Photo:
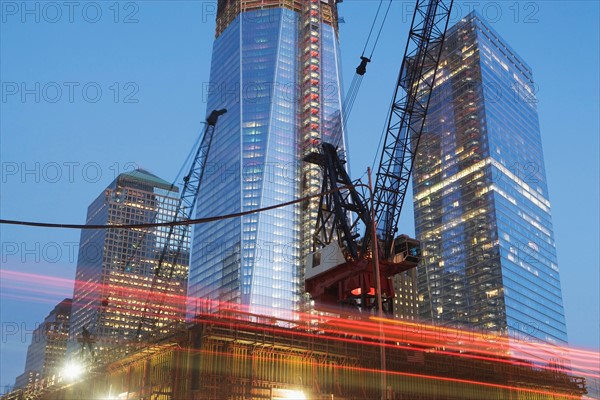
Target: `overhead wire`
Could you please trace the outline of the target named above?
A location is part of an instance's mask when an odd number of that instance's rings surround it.
[[[180,179],[186,166],[190,163],[193,156],[196,148],[198,149],[199,143],[203,136],[201,131],[200,134],[198,134],[194,144],[191,148],[187,156],[170,186],[168,190],[166,195],[169,196],[174,190],[176,184]],[[132,263],[135,258],[137,253],[142,246],[141,246],[147,235],[149,231],[146,229],[137,241],[137,244],[132,248],[134,249],[133,254],[131,254],[123,265],[123,271],[127,266],[127,265]],[[152,219],[156,218],[160,211],[158,208],[153,214]]]
[[[142,338],[141,333],[145,323],[151,323],[150,332],[154,332],[157,319],[153,318],[148,321],[149,304],[151,297],[155,290],[161,276],[164,258],[167,254],[169,248],[172,235],[180,235],[174,237],[178,243],[178,247],[170,261],[170,265],[166,282],[171,282],[174,272],[175,267],[178,263],[181,253],[181,248],[189,227],[185,226],[179,234],[174,233],[174,225],[169,230],[167,237],[157,264],[154,269],[154,273],[151,285],[146,297],[136,332],[138,339]],[[179,198],[177,207],[175,211],[174,221],[176,221],[179,215],[179,211],[183,209],[184,194],[195,162],[195,156],[199,150],[207,134],[207,128],[198,134],[194,146],[193,145],[176,178],[176,182],[184,170],[190,169],[189,175],[183,178],[185,182]],[[163,316],[163,305],[167,295],[166,291],[159,291],[160,299],[154,304],[159,306],[158,317]],[[191,218],[195,208],[195,197],[190,206],[188,216],[185,212],[181,215],[186,219]],[[159,207],[155,213],[155,216],[159,213],[160,209]],[[142,238],[151,230],[147,229]],[[208,129],[208,120],[204,124]],[[201,176],[198,181],[201,181]]]
[[[93,225],[50,223],[41,222],[0,219],[0,224],[20,225],[24,226],[67,229],[127,229],[190,225],[205,223],[214,221],[242,216],[258,212],[262,212],[308,200],[312,198],[321,196],[330,193],[327,192],[316,195],[309,196],[281,204],[253,210],[221,216],[196,219],[191,219],[187,221],[176,221],[156,223],[130,224],[104,225]],[[344,103],[343,107],[342,130],[345,126],[358,94],[364,73],[360,74],[356,73],[354,77]],[[381,10],[383,0],[380,0],[378,8],[370,29],[363,51],[362,58],[367,50]],[[369,58],[373,56],[376,47],[391,6],[392,0],[390,0],[383,18],[379,26],[378,33],[371,49]],[[198,135],[196,142],[179,171],[175,180],[171,185],[170,193],[174,187],[176,182],[192,155],[193,150],[201,139],[202,135]]]
[[[54,223],[0,219],[0,224],[47,228],[70,229],[96,230],[109,229],[139,229],[157,227],[183,226],[200,224],[239,217],[256,213],[263,212],[288,206],[330,194],[336,191],[366,186],[360,182],[356,184],[343,186],[320,193],[303,197],[295,200],[255,209],[225,215],[177,221],[149,223],[104,225],[96,224],[76,224]]]
[[[196,139],[187,156],[170,186],[166,194],[168,197],[174,191],[176,184],[180,179],[186,166],[191,163],[191,158],[193,157],[195,149],[199,146],[199,143],[203,136],[201,130]],[[150,230],[148,229],[144,229],[141,235],[137,238],[136,243],[132,248],[133,249],[132,253],[125,257],[121,270],[126,271],[128,267],[134,263],[139,251],[142,247],[142,244],[148,235]],[[89,330],[85,329],[88,333],[97,329],[98,321],[100,317],[100,312],[97,316]],[[152,215],[152,221],[156,218],[160,211],[158,208]],[[109,293],[104,301],[108,303],[108,299],[114,294]],[[120,229],[127,229],[126,226]],[[92,352],[91,352],[94,357],[93,350]],[[82,343],[82,345],[86,343]]]

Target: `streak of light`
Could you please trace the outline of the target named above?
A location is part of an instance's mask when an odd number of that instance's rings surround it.
[[[295,313],[291,321],[252,313],[258,309],[236,304],[190,298],[173,293],[148,295],[148,287],[133,287],[126,282],[102,284],[75,281],[68,279],[14,271],[4,270],[2,282],[3,292],[1,297],[40,303],[51,303],[50,296],[64,295],[64,288],[70,291],[82,288],[87,290],[86,299],[98,300],[95,306],[100,310],[123,314],[130,318],[140,318],[143,314],[143,303],[148,296],[152,304],[164,299],[164,311],[151,309],[146,313],[147,317],[154,317],[166,320],[181,321],[180,316],[176,315],[175,310],[183,307],[186,301],[190,304],[205,302],[207,307],[218,311],[221,319],[235,321],[255,321],[273,325],[282,334],[289,333],[289,328],[293,327],[296,334],[304,328],[305,334],[319,337],[323,334],[330,335],[333,340],[354,340],[346,336],[353,335],[364,345],[379,346],[379,323],[383,322],[386,332],[386,346],[426,352],[433,352],[453,356],[526,366],[533,362],[535,367],[552,370],[550,366],[540,364],[553,357],[567,362],[566,369],[578,371],[583,376],[598,378],[600,367],[598,361],[600,354],[596,351],[589,351],[570,347],[520,341],[487,333],[386,319],[380,320],[375,317],[366,317],[344,310],[330,309],[324,311],[325,316],[312,313]],[[134,301],[140,302],[136,310],[130,307]],[[107,307],[100,304],[104,298],[109,300]],[[257,310],[267,315],[270,310]],[[206,315],[214,318],[214,312]]]
[[[459,383],[470,385],[506,390],[516,392],[524,392],[549,396],[557,395],[559,394],[545,390],[491,383],[473,380],[446,377],[431,375],[385,370],[384,373],[389,376],[399,376],[417,378],[437,381]],[[272,353],[267,349],[264,356],[257,355],[235,354],[213,350],[201,349],[203,350],[183,349],[177,349],[181,352],[191,351],[197,354],[219,356],[229,358],[257,360],[268,362],[273,362],[268,356]],[[353,371],[377,375],[382,373],[380,369],[360,367],[335,364],[337,365],[322,363],[314,360],[304,362],[312,366],[320,366],[324,368],[331,368],[339,370]],[[581,399],[581,396],[570,395],[562,393],[559,395],[563,398],[576,399]],[[290,364],[298,361],[286,360],[284,363]],[[223,374],[230,371],[224,370]]]

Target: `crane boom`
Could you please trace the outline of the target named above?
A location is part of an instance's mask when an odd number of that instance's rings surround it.
[[[377,232],[380,242],[382,258],[386,259],[390,256],[397,225],[404,202],[413,166],[429,105],[430,96],[435,83],[435,78],[452,7],[453,0],[417,0],[405,53],[398,78],[391,109],[388,117],[384,143],[374,189],[374,204],[376,219],[378,223]],[[365,238],[370,237],[368,227]],[[365,249],[368,243],[363,243]]]
[[[334,299],[339,304],[348,304],[366,309],[375,307],[390,308],[390,301],[394,296],[394,288],[389,278],[399,273],[415,267],[420,259],[420,247],[418,241],[402,235],[395,239],[396,228],[405,197],[427,112],[452,6],[454,0],[417,0],[407,43],[392,102],[375,186],[372,193],[373,207],[371,211],[355,187],[365,184],[351,184],[336,148],[330,144],[324,143],[320,146],[320,152],[307,155],[304,160],[321,166],[323,173],[322,195],[316,227],[313,237],[313,252],[305,258],[305,288],[315,300],[329,302]],[[365,226],[365,233],[362,241],[357,241],[356,224],[360,220]],[[375,273],[370,259],[378,253],[380,273]],[[373,301],[377,294],[382,301]],[[377,224],[373,224],[373,210]],[[373,233],[373,229],[377,229],[377,238]]]
[[[176,209],[174,221],[187,221],[192,218],[192,214],[195,208],[197,197],[204,173],[217,121],[220,116],[227,112],[226,108],[219,110],[213,110],[207,119],[201,142],[195,155],[188,174],[183,178],[184,184]],[[190,226],[186,225],[178,226],[169,226],[165,242],[159,257],[158,263],[154,270],[153,278],[136,332],[136,336],[140,339],[144,326],[147,331],[152,332],[155,324],[157,315],[153,314],[149,316],[149,302],[160,278],[170,280],[181,255]],[[169,253],[173,255],[169,270],[163,274],[163,266]]]

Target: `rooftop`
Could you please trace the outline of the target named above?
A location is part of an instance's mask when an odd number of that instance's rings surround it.
[[[162,179],[146,170],[138,168],[132,171],[126,172],[119,175],[118,180],[134,181],[148,184],[157,188],[178,192],[178,187]]]

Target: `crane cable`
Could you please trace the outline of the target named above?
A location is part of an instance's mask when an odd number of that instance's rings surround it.
[[[370,46],[370,41],[377,24],[384,0],[380,0],[379,5],[371,26],[362,52],[360,57],[361,62],[356,69],[356,73],[354,76],[344,100],[342,107],[342,120],[340,130],[344,131],[358,94],[366,69],[367,64],[371,61],[380,38],[383,27],[386,21],[392,4],[392,0],[389,0],[388,5],[381,21],[380,21],[374,43]],[[366,51],[370,48],[370,52]],[[364,55],[368,53],[368,57]]]
[[[371,59],[374,53],[375,49],[376,48],[381,35],[383,27],[386,21],[391,7],[392,1],[393,0],[390,0],[387,8],[383,18],[379,27],[379,30],[374,43],[370,54],[368,58]],[[363,57],[364,55],[364,50],[363,52]],[[366,50],[366,46],[365,44],[365,48]],[[380,5],[381,7],[381,2]]]
[[[367,58],[371,59],[373,55],[381,34],[383,27],[385,23],[391,7],[392,1],[393,0],[389,0],[387,9],[381,22],[379,28],[377,36],[372,46],[370,54]],[[376,14],[374,18],[364,47],[362,52],[361,57],[364,57],[366,52],[374,29],[384,0],[380,0],[380,2]]]

